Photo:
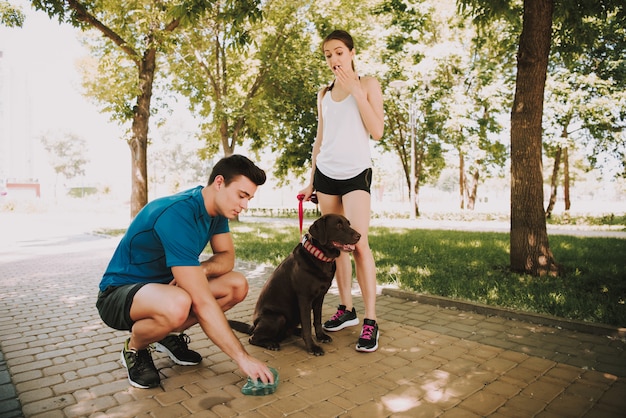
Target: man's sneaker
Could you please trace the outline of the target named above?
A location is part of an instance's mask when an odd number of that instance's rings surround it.
[[[160,383],[160,378],[157,370],[153,363],[151,355],[148,349],[139,350],[129,349],[128,346],[129,340],[127,340],[121,352],[121,359],[122,363],[127,369],[128,375],[128,379],[131,385],[138,388],[152,388],[157,387]]]
[[[330,320],[326,321],[323,325],[323,329],[327,331],[338,331],[347,327],[352,326],[358,325],[359,321],[356,314],[354,306],[351,311],[346,310],[346,305],[339,305],[336,313],[332,316]]]
[[[375,351],[378,347],[378,339],[379,337],[378,326],[374,320],[369,319],[365,318],[364,321],[361,335],[356,346],[356,351],[367,352],[371,352]]]
[[[166,353],[176,364],[183,365],[198,365],[202,360],[202,356],[198,353],[188,348],[188,346],[190,339],[186,334],[182,333],[178,335],[171,334],[160,341],[154,344],[156,351]]]

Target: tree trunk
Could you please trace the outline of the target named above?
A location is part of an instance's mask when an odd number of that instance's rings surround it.
[[[479,171],[480,170],[476,169],[472,174],[471,178],[470,183],[466,188],[467,200],[467,204],[466,206],[468,210],[475,210],[475,205],[477,194],[477,189],[479,181]]]
[[[564,176],[564,196],[565,212],[569,211],[571,206],[570,197],[570,185],[569,164],[568,151],[568,147],[563,147],[563,154]]]
[[[416,140],[415,147],[415,186],[414,190],[415,202],[415,211],[416,217],[420,217],[419,204],[419,199],[420,181],[424,168],[424,161],[426,152],[426,140],[423,135],[420,139],[419,135],[416,135],[415,140]],[[409,164],[409,170],[410,168],[410,162]]]
[[[554,165],[551,180],[551,191],[550,198],[548,206],[546,210],[546,218],[550,218],[551,214],[556,202],[557,197],[558,181],[558,174],[559,172],[562,148],[560,145],[557,149],[556,154],[554,160]]]
[[[545,215],[543,206],[542,149],[542,124],[543,100],[551,38],[552,17],[554,5],[553,0],[524,0],[524,7],[522,32],[520,37],[517,61],[517,72],[515,96],[511,116],[511,211],[510,262],[512,271],[528,273],[536,276],[548,274],[558,274],[556,263],[549,247]]]
[[[459,185],[460,209],[465,209],[465,198],[466,196],[465,191],[465,187],[464,164],[464,156],[461,150],[459,148]]]
[[[420,187],[418,179],[417,181],[417,177],[416,175],[415,194],[415,211],[416,217],[419,217],[420,216],[419,205],[419,193]]]
[[[140,93],[137,98],[131,130],[132,135],[129,141],[129,145],[131,152],[131,182],[132,186],[131,193],[131,218],[134,218],[137,214],[148,202],[147,150],[150,110],[150,105],[155,71],[156,69],[156,50],[153,48],[148,48],[145,52],[142,58],[139,70],[139,83]]]

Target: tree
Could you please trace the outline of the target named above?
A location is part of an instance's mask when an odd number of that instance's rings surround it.
[[[312,35],[307,28],[308,20],[300,18],[311,6],[312,2],[293,2],[286,0],[272,0],[263,2],[262,9],[238,10],[249,4],[238,1],[217,3],[208,8],[207,14],[198,21],[194,32],[181,33],[177,41],[179,48],[171,66],[174,77],[173,87],[189,99],[192,110],[202,122],[199,136],[204,144],[202,152],[207,159],[221,150],[225,156],[234,153],[236,148],[245,143],[254,151],[267,147],[282,151],[279,160],[296,157],[301,163],[280,164],[282,177],[290,167],[303,167],[302,153],[290,153],[293,147],[301,148],[309,137],[314,137],[316,123],[315,110],[315,93],[319,84],[319,73],[310,70]],[[246,16],[245,20],[236,20],[233,16]]]
[[[104,37],[93,42],[94,54],[99,58],[97,71],[93,72],[94,78],[85,83],[90,95],[103,104],[105,111],[111,113],[111,118],[121,123],[132,123],[126,140],[131,150],[131,217],[135,216],[148,200],[147,154],[149,123],[153,111],[151,107],[155,78],[158,74],[158,60],[161,54],[167,53],[170,34],[181,26],[181,22],[188,22],[204,10],[205,2],[192,0],[185,3],[154,2],[145,0],[130,3],[119,0],[98,0],[87,2],[75,0],[33,0],[32,4],[36,9],[45,11],[51,18],[56,17],[61,23],[66,22],[82,30],[95,29]]]
[[[7,27],[22,27],[24,20],[24,15],[20,7],[15,7],[6,1],[0,0],[0,24],[1,24]]]
[[[65,179],[70,180],[74,178],[85,174],[85,165],[88,161],[84,155],[86,141],[74,134],[53,135],[49,134],[41,137],[42,144],[49,155],[51,160],[51,165],[56,174],[55,189],[55,195],[58,181],[58,176],[62,175]]]
[[[626,72],[626,35],[626,30],[617,10],[608,8],[604,13],[600,10],[578,23],[580,33],[588,34],[582,37],[583,46],[572,43],[570,37],[558,37],[551,52],[546,89],[544,124],[544,147],[547,156],[555,158],[550,182],[551,191],[545,217],[550,217],[555,205],[560,176],[561,158],[563,161],[563,188],[566,212],[570,209],[570,175],[569,156],[577,149],[587,150],[587,161],[591,167],[615,175],[623,175],[626,150],[626,99],[623,76]],[[604,159],[610,161],[611,170],[607,169]]]
[[[241,85],[241,78],[250,79],[250,71],[245,66],[248,48],[252,40],[249,28],[256,21],[261,20],[261,12],[254,3],[231,1],[211,3],[204,15],[196,21],[196,30],[188,33],[181,33],[176,40],[178,50],[170,64],[171,71],[174,77],[173,86],[190,100],[192,110],[204,120],[200,127],[200,135],[205,141],[204,156],[208,157],[216,153],[219,143],[225,156],[231,155],[244,132],[246,116],[251,112],[250,108],[260,85],[252,80],[249,85]],[[266,61],[259,64],[265,69],[270,65]],[[241,59],[236,59],[240,53]]]
[[[561,74],[561,80],[568,83],[571,95],[581,94],[584,98],[579,109],[575,109],[572,131],[576,132],[576,141],[587,149],[589,153],[587,159],[591,166],[610,173],[604,165],[604,161],[617,168],[612,174],[626,178],[626,76],[626,3],[619,0],[603,0],[595,2],[584,2],[577,4],[575,8],[563,8],[569,12],[555,16],[555,49],[551,61],[556,72]]]
[[[450,56],[445,64],[441,63],[436,70],[437,76],[433,82],[433,87],[441,91],[436,112],[440,115],[441,125],[440,136],[442,142],[452,145],[459,155],[459,193],[461,209],[473,210],[478,192],[478,187],[481,180],[505,165],[507,149],[500,139],[498,134],[503,130],[496,118],[509,99],[502,70],[497,76],[492,64],[487,64],[489,54],[472,53],[463,55],[460,51],[467,48],[459,48],[459,54],[455,57]]]
[[[519,43],[518,58],[518,70],[513,108],[511,114],[511,208],[510,261],[512,271],[527,272],[533,275],[558,274],[558,267],[549,246],[543,202],[542,143],[542,127],[543,99],[551,40],[553,0],[524,0],[523,25]]]
[[[353,0],[331,2],[276,0],[263,1],[245,20],[233,19],[234,11],[246,4],[238,1],[216,3],[208,9],[207,15],[197,22],[195,32],[179,34],[177,53],[171,67],[174,76],[173,87],[189,99],[192,111],[201,122],[199,137],[202,143],[202,153],[207,159],[220,152],[227,156],[243,145],[253,152],[268,148],[277,154],[274,175],[281,181],[287,181],[309,171],[312,146],[315,137],[317,124],[316,93],[329,76],[323,65],[323,57],[319,48],[320,34],[325,33],[330,25],[328,16],[359,22],[364,20],[364,6]]]
[[[543,146],[547,156],[555,159],[550,181],[550,197],[546,211],[546,217],[550,218],[556,202],[559,183],[561,159],[563,163],[563,187],[565,202],[565,210],[569,211],[571,206],[570,195],[569,157],[570,151],[582,146],[586,143],[591,143],[613,134],[619,129],[610,116],[613,112],[608,107],[620,102],[615,94],[622,95],[621,91],[615,93],[609,82],[601,79],[595,75],[583,75],[574,68],[570,70],[561,68],[552,71],[548,78],[546,96],[546,110],[544,120],[545,133]],[[602,117],[603,121],[592,130],[585,120],[593,116]],[[588,155],[587,159],[591,164],[591,168],[595,166],[595,156],[598,150]]]
[[[502,59],[506,46],[511,44],[512,34],[501,24],[496,25],[480,37],[475,36],[475,31],[467,19],[455,13],[453,1],[442,1],[429,8],[416,1],[385,1],[376,11],[389,18],[391,29],[385,39],[386,47],[381,54],[381,61],[386,62],[388,69],[384,79],[408,79],[414,105],[417,109],[417,122],[416,194],[421,182],[437,177],[445,164],[443,156],[450,147],[458,153],[459,167],[458,182],[462,208],[473,208],[481,178],[494,175],[506,160],[506,148],[497,134],[503,129],[497,121],[504,104],[513,100],[506,86],[512,82],[512,66]],[[408,125],[404,119],[404,106],[397,107],[394,102],[403,100],[399,97],[385,103],[389,128],[382,142],[388,149],[393,149],[399,155],[407,177],[411,167],[407,151],[410,147],[407,143],[409,136],[401,128]]]
[[[411,180],[411,140],[415,140],[414,148],[415,196],[415,213],[419,216],[419,190],[423,182],[437,178],[444,165],[443,152],[440,139],[436,131],[441,125],[440,113],[435,111],[439,90],[430,89],[431,67],[422,65],[425,57],[424,48],[431,47],[435,43],[437,27],[433,8],[419,7],[411,2],[390,0],[382,2],[373,9],[373,14],[381,24],[380,32],[383,43],[382,47],[377,45],[372,55],[375,60],[385,63],[379,76],[390,99],[384,101],[386,120],[385,133],[379,144],[385,150],[394,152],[399,158],[410,194]],[[394,81],[401,81],[401,89],[393,87]]]
[[[522,28],[519,40],[517,59],[517,73],[514,99],[511,114],[511,201],[510,266],[513,271],[526,272],[534,275],[555,274],[559,272],[549,245],[543,206],[542,149],[542,130],[543,96],[548,65],[552,28],[553,0],[524,0],[523,5]],[[478,26],[484,26],[495,19],[505,17],[515,25],[518,20],[515,1],[502,2],[486,0],[459,0],[460,11],[471,11]]]
[[[514,79],[514,62],[509,57],[515,37],[516,27],[507,25],[501,20],[495,20],[487,27],[481,27],[478,31],[465,20],[461,19],[457,25],[465,29],[465,36],[472,36],[471,42],[462,50],[468,50],[469,61],[461,70],[462,77],[456,84],[456,89],[463,88],[456,96],[465,97],[465,111],[457,115],[453,114],[448,119],[461,119],[457,131],[463,134],[456,143],[459,155],[459,184],[461,208],[473,210],[477,199],[479,183],[486,178],[500,175],[508,155],[508,148],[501,139],[504,128],[499,121],[505,109],[509,108],[513,98],[511,93]],[[459,107],[452,105],[453,110]],[[449,138],[455,138],[453,133]]]
[[[592,58],[588,61],[590,72],[598,70],[606,77],[614,77],[623,72],[626,67],[623,62],[624,50],[615,46],[623,45],[623,24],[626,19],[623,0],[605,0],[598,2],[580,2],[563,0],[554,16],[554,0],[524,0],[522,30],[519,42],[515,98],[511,115],[511,243],[510,258],[512,270],[538,275],[558,273],[558,267],[549,247],[543,208],[542,167],[541,154],[543,97],[553,30],[555,34],[555,49],[566,59],[572,59],[576,53],[589,48]],[[518,18],[515,0],[504,1],[490,0],[457,0],[461,11],[472,13],[477,24],[485,24],[498,17],[507,17],[514,25]],[[596,23],[610,16],[618,17],[610,24],[614,32],[606,31],[606,26],[599,29]],[[600,56],[611,65],[600,64]],[[588,23],[592,17],[598,18],[592,24]]]
[[[152,193],[168,194],[178,192],[181,188],[199,184],[206,184],[210,167],[209,163],[200,157],[196,140],[190,140],[193,136],[192,127],[182,123],[168,124],[157,128],[156,132],[151,135],[152,139],[150,147],[150,158],[148,162],[150,177],[150,189]]]

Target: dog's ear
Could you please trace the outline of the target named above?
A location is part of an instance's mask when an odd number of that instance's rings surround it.
[[[329,223],[329,215],[324,215],[319,218],[313,223],[309,229],[309,234],[323,245],[327,243],[328,238],[327,235],[327,230],[329,227],[328,223]]]

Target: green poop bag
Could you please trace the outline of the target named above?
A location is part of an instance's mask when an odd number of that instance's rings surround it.
[[[277,388],[279,382],[279,378],[278,371],[270,366],[269,368],[274,376],[274,384],[269,383],[265,384],[259,378],[254,381],[249,377],[248,377],[247,381],[242,388],[241,391],[244,395],[261,396],[271,394],[275,392]]]

